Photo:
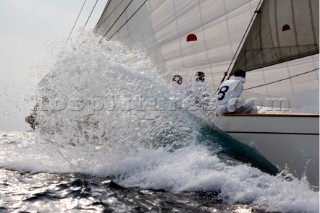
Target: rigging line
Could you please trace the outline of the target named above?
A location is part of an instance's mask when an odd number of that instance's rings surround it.
[[[254,10],[254,14],[251,19],[241,40],[233,57],[226,72],[225,71],[225,76],[223,77],[222,82],[223,82],[226,76],[227,75],[228,75],[229,70],[233,62],[236,57],[241,46],[244,41],[244,39],[245,39],[250,28],[256,16],[256,14],[260,13],[259,12],[259,9],[262,3],[262,0],[260,0],[257,6],[255,12]],[[230,73],[228,77],[229,79],[230,77]]]
[[[114,22],[111,26],[103,36],[103,37],[106,36],[106,35],[113,27],[120,18],[125,12],[126,10],[130,5],[133,1],[134,0],[131,0],[128,5],[127,5],[119,16]]]
[[[69,35],[67,41],[69,40],[72,33],[77,22],[82,11],[87,0],[84,0],[84,2],[82,6],[80,11],[79,12],[75,22]]]
[[[121,1],[110,13],[102,22],[99,26],[100,26],[105,23],[108,18],[112,15],[115,10],[117,10],[118,7],[122,4],[123,0],[121,0]],[[108,2],[111,2],[111,0],[108,0]],[[107,7],[106,8],[107,10]]]
[[[96,0],[96,1],[89,15],[89,17],[88,17],[84,26],[83,28],[84,30],[86,26],[95,8],[97,4],[97,2],[100,0]]]
[[[127,18],[127,21],[114,33],[111,37],[106,40],[108,40],[112,39],[112,37],[118,33],[123,27],[124,26],[125,26],[132,17],[138,12],[147,1],[148,0],[145,0],[141,5],[129,18],[128,20]]]
[[[59,148],[60,147],[57,147],[57,151],[62,158],[67,162],[69,163],[71,169],[75,172],[76,171],[76,167],[74,165],[70,160],[66,158],[66,156],[62,154]]]
[[[97,3],[99,0],[96,0],[96,1],[89,15],[83,28],[81,29],[85,29],[86,26],[95,8]],[[75,46],[79,46],[78,45],[78,41],[79,43],[80,37],[75,44]],[[85,39],[83,42],[82,40],[82,44],[86,41]],[[75,47],[73,48],[75,51]]]
[[[264,86],[269,85],[271,84],[280,82],[286,80],[296,77],[306,74],[319,70],[319,68],[315,68],[317,69],[310,70],[303,73],[298,74],[290,76],[290,77],[285,78],[275,81],[264,84],[259,85],[251,87],[245,89],[243,90],[248,90]]]

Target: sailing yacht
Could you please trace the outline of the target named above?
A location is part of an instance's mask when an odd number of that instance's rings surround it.
[[[260,108],[258,114],[226,114],[221,117],[220,128],[240,141],[254,147],[270,161],[282,169],[286,167],[295,175],[300,177],[306,174],[309,182],[314,185],[319,185],[319,125],[318,98],[319,76],[319,0],[166,0],[156,1],[150,0],[109,0],[95,28],[95,33],[107,40],[118,40],[130,47],[139,46],[145,50],[156,65],[159,73],[170,82],[174,75],[179,75],[186,79],[192,79],[197,71],[205,72],[207,85],[215,91],[226,74],[227,79],[238,69],[244,69],[247,74],[244,97],[255,98],[257,104]],[[310,104],[306,102],[313,97],[316,101],[315,110],[310,110]],[[303,99],[305,106],[300,107]]]

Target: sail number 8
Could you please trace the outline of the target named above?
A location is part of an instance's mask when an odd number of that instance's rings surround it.
[[[229,90],[229,86],[224,86],[220,88],[218,95],[219,96],[218,99],[219,100],[223,100],[225,96],[225,93]],[[221,93],[223,95],[220,96]]]

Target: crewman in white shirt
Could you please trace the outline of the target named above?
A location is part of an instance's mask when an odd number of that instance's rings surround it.
[[[216,100],[217,111],[220,113],[256,113],[257,109],[254,102],[252,101],[244,101],[240,99],[241,94],[243,90],[243,84],[245,83],[246,79],[245,80],[246,75],[245,71],[241,70],[237,70],[231,78],[230,80],[225,81],[221,83],[216,93],[217,102]]]

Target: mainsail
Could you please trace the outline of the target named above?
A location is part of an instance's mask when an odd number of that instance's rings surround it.
[[[261,1],[257,0],[165,0],[158,1],[147,0],[109,0],[101,17],[95,28],[95,32],[107,40],[119,40],[132,47],[137,46],[144,48],[157,66],[160,73],[171,82],[173,74],[181,74],[184,83],[193,78],[197,70],[206,73],[206,83],[214,89],[218,87],[224,74],[229,68],[246,33],[247,28]],[[250,70],[306,56],[312,54],[317,54],[319,50],[318,22],[318,0],[265,0],[253,23],[234,64],[234,69],[239,68]],[[318,72],[319,68],[318,55],[316,55],[249,72],[246,87],[252,92],[270,96],[285,96],[305,89],[318,88],[319,82]],[[269,30],[275,26],[275,30]]]

